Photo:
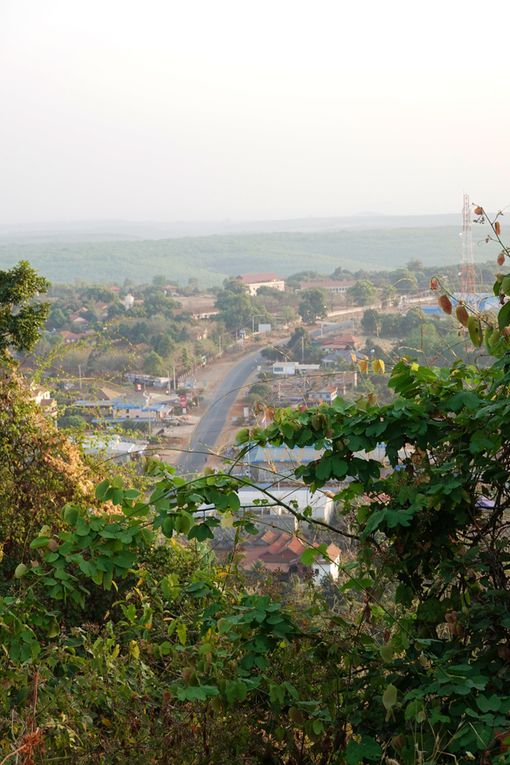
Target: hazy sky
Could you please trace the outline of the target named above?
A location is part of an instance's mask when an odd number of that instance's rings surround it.
[[[508,39],[510,12],[509,0],[427,0],[179,0],[0,0],[0,222],[106,219],[158,220],[243,219],[346,215],[368,210],[385,213],[455,212],[461,208],[463,190],[492,209],[510,203],[510,109]]]

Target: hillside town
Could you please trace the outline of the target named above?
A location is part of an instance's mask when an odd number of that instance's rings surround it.
[[[373,275],[345,273],[342,269],[326,279],[310,271],[283,279],[274,273],[242,274],[225,282],[222,289],[204,293],[194,282],[182,287],[164,277],[154,277],[152,285],[54,286],[50,294],[51,310],[45,335],[26,364],[36,366],[43,356],[50,359],[39,384],[33,386],[33,400],[82,446],[83,452],[92,458],[141,469],[143,460],[158,458],[188,476],[208,465],[217,468],[234,461],[234,475],[246,475],[254,486],[265,487],[278,477],[278,490],[302,511],[311,500],[290,477],[298,464],[304,464],[318,455],[274,449],[262,454],[260,448],[243,461],[235,461],[235,434],[242,426],[267,426],[276,407],[306,408],[333,404],[338,399],[354,400],[369,389],[384,400],[390,395],[385,382],[393,351],[402,352],[402,338],[412,347],[413,332],[420,352],[430,358],[440,354],[453,331],[446,316],[437,311],[425,287],[428,274],[412,262],[406,272]],[[286,575],[300,557],[288,547],[295,531],[288,512],[280,506],[264,522],[280,529],[279,543],[260,526],[260,536],[244,552],[244,565],[251,567],[255,562]],[[339,489],[332,485],[311,511],[319,518],[330,521],[335,512],[334,503],[326,497]],[[260,521],[268,511],[247,492],[246,507]],[[384,445],[373,458],[385,464]],[[331,573],[324,559],[316,571]]]

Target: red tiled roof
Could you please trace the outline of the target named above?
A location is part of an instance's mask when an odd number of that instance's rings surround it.
[[[287,546],[286,548],[299,555],[306,549],[307,545],[300,539],[294,536]]]
[[[340,554],[340,548],[339,548],[333,543],[331,543],[327,548],[327,553],[330,559],[334,561]]]
[[[283,533],[271,544],[270,544],[266,551],[269,554],[273,555],[283,549],[287,544],[289,538],[289,534]]]
[[[268,549],[259,556],[259,560],[265,563],[289,563],[295,561],[297,562],[299,556],[296,555],[293,551],[287,548],[281,550],[275,554],[271,554]]]
[[[240,281],[246,284],[277,281],[281,279],[276,274],[269,272],[263,272],[259,273],[253,273],[241,275],[237,277]]]

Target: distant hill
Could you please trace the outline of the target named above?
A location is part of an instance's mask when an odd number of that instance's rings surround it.
[[[460,262],[462,241],[459,237],[459,216],[445,216],[458,218],[455,225],[427,225],[371,228],[351,226],[332,230],[262,232],[151,239],[77,241],[74,234],[66,242],[66,233],[44,237],[8,234],[5,230],[0,233],[0,267],[5,268],[24,258],[55,283],[71,282],[77,279],[89,282],[121,282],[126,278],[138,283],[150,281],[154,275],[161,274],[184,285],[190,277],[196,278],[203,287],[220,284],[225,277],[249,271],[274,271],[283,276],[299,271],[312,269],[327,275],[339,266],[353,271],[390,269],[402,266],[411,259],[418,259],[428,266],[440,266]],[[482,227],[474,227],[475,258],[482,263],[498,253],[494,245],[476,244],[486,236]]]
[[[191,221],[177,222],[109,220],[105,221],[81,221],[0,225],[0,243],[11,243],[15,241],[49,241],[53,242],[100,241],[125,241],[255,233],[310,232],[337,231],[347,229],[424,228],[447,226],[460,226],[460,214],[396,216],[368,212],[353,216],[250,221]]]

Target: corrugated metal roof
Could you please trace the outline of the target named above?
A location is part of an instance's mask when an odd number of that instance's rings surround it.
[[[324,450],[317,450],[312,447],[297,447],[291,448],[284,446],[275,446],[261,447],[259,446],[250,453],[246,461],[252,464],[269,463],[287,463],[292,462],[297,464],[301,464],[313,461],[319,458],[322,454]]]

